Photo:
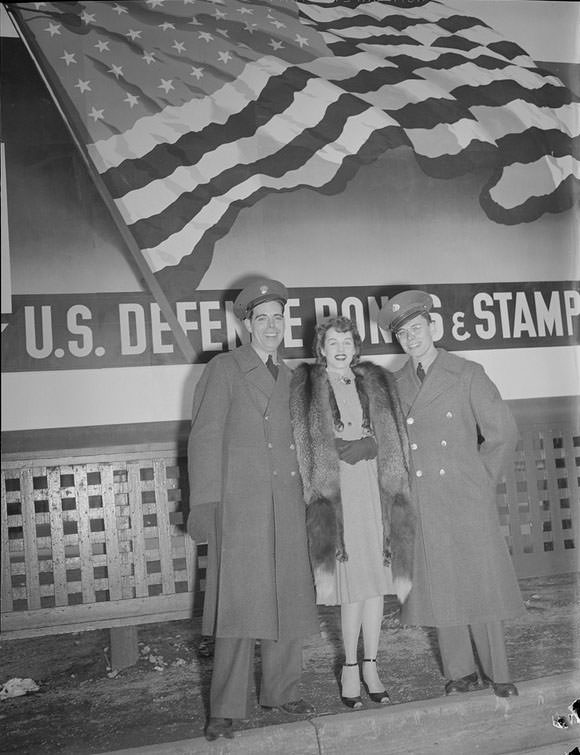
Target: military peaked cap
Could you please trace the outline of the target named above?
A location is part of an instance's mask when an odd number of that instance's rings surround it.
[[[244,320],[249,314],[254,307],[265,302],[272,301],[279,301],[285,306],[289,295],[285,286],[280,281],[264,278],[257,278],[251,282],[239,293],[234,302],[233,312],[240,320]]]
[[[408,290],[399,293],[392,297],[383,307],[379,313],[377,320],[380,327],[385,330],[389,329],[394,332],[407,321],[419,315],[428,313],[431,309],[433,305],[431,297],[427,292],[420,290]]]

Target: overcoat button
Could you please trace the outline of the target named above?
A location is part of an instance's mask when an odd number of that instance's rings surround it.
[[[268,443],[268,448],[271,448],[269,449],[273,448],[273,444],[272,443]]]
[[[278,474],[277,470],[275,470],[272,472],[273,476],[277,476]]]
[[[296,471],[292,470],[290,474],[291,474],[292,478],[293,477],[296,475]]]
[[[446,448],[447,444],[446,440],[442,440],[441,442],[441,446]]]
[[[414,422],[414,418],[410,417],[406,419],[406,421],[408,425],[412,425]]]
[[[440,476],[444,476],[446,472],[445,473],[445,469],[439,469],[441,470],[439,472]]]
[[[419,477],[419,478],[423,476],[423,472],[421,470],[417,470],[416,472],[416,476]]]
[[[450,411],[449,410],[446,414],[447,419],[448,418],[452,418],[453,417],[453,413]]]
[[[292,450],[296,449],[295,448],[295,446],[292,442],[289,447]]]
[[[415,442],[411,443],[411,449],[413,450],[417,450],[418,446]]]

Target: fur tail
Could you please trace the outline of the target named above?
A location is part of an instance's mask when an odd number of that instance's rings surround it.
[[[308,504],[306,512],[306,524],[308,536],[309,549],[312,567],[315,572],[320,568],[329,573],[334,573],[337,550],[337,518],[334,504],[326,498],[318,497]]]

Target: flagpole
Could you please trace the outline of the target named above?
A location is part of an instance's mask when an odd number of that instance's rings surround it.
[[[110,214],[120,234],[146,283],[170,326],[176,341],[186,361],[192,363],[195,359],[196,353],[184,330],[180,324],[162,288],[151,270],[104,182],[86,151],[86,147],[80,140],[71,125],[71,121],[79,118],[72,107],[69,114],[63,108],[53,87],[39,64],[40,52],[33,36],[19,18],[17,9],[11,7],[10,3],[3,3],[18,32],[47,88],[81,156],[99,194]],[[79,119],[80,132],[86,129]]]

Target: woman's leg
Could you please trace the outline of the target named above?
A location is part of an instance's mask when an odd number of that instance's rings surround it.
[[[348,698],[358,697],[360,693],[360,675],[357,660],[357,647],[362,623],[364,602],[341,604],[341,624],[343,643],[345,655],[345,664],[343,668],[341,678],[342,696]]]
[[[363,664],[363,678],[370,693],[381,693],[385,688],[378,675],[376,660],[377,656],[384,606],[384,599],[382,595],[374,597],[363,601],[362,618],[362,626],[364,649],[364,659],[368,659]]]

